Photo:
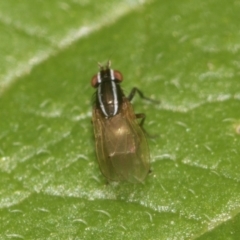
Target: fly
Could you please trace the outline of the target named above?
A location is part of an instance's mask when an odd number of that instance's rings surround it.
[[[130,102],[134,96],[136,92],[143,98],[152,101],[154,101],[145,97],[137,88],[133,88],[129,96],[125,96],[119,84],[124,80],[121,72],[114,70],[110,68],[110,60],[105,67],[100,65],[100,71],[92,78],[91,85],[97,89],[96,94],[96,99],[93,107],[92,120],[93,124],[96,148],[96,153],[101,172],[106,177],[108,181],[126,181],[134,183],[143,182],[150,170],[150,155],[145,133],[142,127],[145,119],[145,114],[135,114],[132,106]],[[139,122],[139,118],[142,120]]]

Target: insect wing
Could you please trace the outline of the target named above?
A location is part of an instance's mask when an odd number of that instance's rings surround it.
[[[113,117],[108,119],[103,117],[98,109],[94,109],[93,114],[93,121],[96,144],[96,150],[100,168],[105,177],[113,181],[119,181],[124,180],[135,183],[143,181],[149,172],[149,150],[145,135],[136,118],[131,105],[125,97],[120,113]]]

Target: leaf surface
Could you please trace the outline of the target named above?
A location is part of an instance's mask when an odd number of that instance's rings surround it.
[[[239,47],[240,33],[238,27],[240,5],[237,0],[229,5],[229,1],[175,1],[167,2],[153,1],[149,2],[133,1],[102,1],[101,6],[95,1],[18,1],[9,0],[0,2],[1,61],[0,80],[0,187],[0,238],[29,239],[105,239],[238,239],[239,234],[240,190],[240,120]],[[152,104],[136,97],[133,102],[136,112],[144,112],[147,116],[145,128],[158,137],[148,139],[151,155],[152,172],[143,184],[113,183],[107,185],[98,168],[94,150],[94,142],[91,121],[91,104],[94,91],[90,85],[90,79],[97,71],[97,61],[104,63],[110,58],[113,67],[124,74],[122,86],[127,95],[134,86],[141,89],[146,96],[161,100],[161,104]]]

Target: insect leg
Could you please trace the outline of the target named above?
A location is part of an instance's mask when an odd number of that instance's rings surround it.
[[[147,136],[152,138],[154,136],[149,135],[147,131],[144,129],[143,125],[146,118],[146,115],[143,113],[137,113],[139,114],[135,114],[136,118],[141,118],[141,120],[139,124],[141,127],[143,131]],[[148,174],[151,174],[152,172],[151,168],[150,170],[149,168]]]
[[[155,138],[159,136],[157,135],[152,135],[147,132],[143,126],[144,122],[145,122],[146,116],[144,113],[139,113],[135,114],[136,118],[141,118],[141,120],[139,124],[139,125],[142,129],[146,136],[150,138]]]
[[[141,120],[139,124],[142,128],[144,131],[146,130],[143,129],[143,125],[146,118],[146,115],[143,113],[137,113],[139,114],[135,114],[136,118],[141,118]]]
[[[159,103],[160,103],[159,101],[149,98],[145,96],[144,96],[143,92],[138,89],[139,88],[134,87],[131,91],[128,97],[128,100],[131,101],[137,92],[141,98],[152,102]]]

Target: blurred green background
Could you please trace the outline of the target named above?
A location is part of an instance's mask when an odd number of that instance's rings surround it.
[[[67,0],[63,1],[19,1],[9,0],[0,2],[0,67],[0,239],[189,239],[239,239],[240,231],[240,94],[240,38],[239,23],[240,1],[197,0],[193,1],[142,1],[138,0],[114,1]],[[105,63],[108,59],[112,59],[112,67],[122,72],[124,76],[123,88],[127,95],[134,86],[142,90],[146,96],[161,100],[160,106],[136,98],[133,103],[136,112],[144,112],[147,116],[145,127],[149,133],[155,133],[158,137],[148,139],[151,155],[152,172],[143,184],[113,183],[108,185],[99,171],[95,155],[91,118],[92,97],[95,90],[90,85],[91,78],[98,70],[97,62]]]

